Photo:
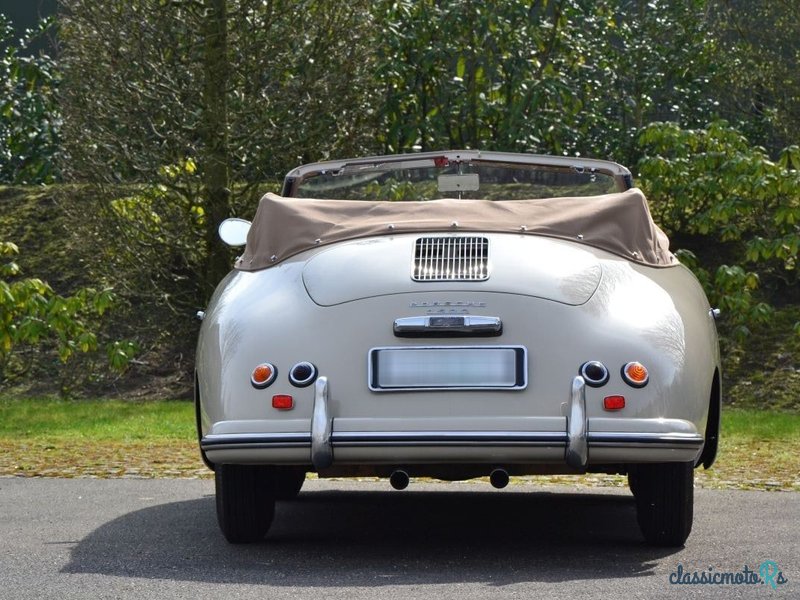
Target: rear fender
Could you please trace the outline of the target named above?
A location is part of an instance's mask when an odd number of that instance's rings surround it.
[[[711,389],[709,409],[706,426],[704,447],[702,452],[696,463],[696,467],[702,464],[705,469],[709,469],[715,461],[717,455],[720,429],[721,407],[721,388],[719,371],[715,370]]]

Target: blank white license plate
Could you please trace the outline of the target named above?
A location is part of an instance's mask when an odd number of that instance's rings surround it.
[[[369,354],[369,388],[374,391],[458,389],[524,389],[527,384],[527,364],[526,349],[521,346],[441,346],[437,347],[388,347],[372,349]]]

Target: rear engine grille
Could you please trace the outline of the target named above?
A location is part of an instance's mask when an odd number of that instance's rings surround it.
[[[488,239],[483,237],[426,237],[417,239],[415,246],[414,265],[412,277],[413,281],[482,281],[488,279]]]

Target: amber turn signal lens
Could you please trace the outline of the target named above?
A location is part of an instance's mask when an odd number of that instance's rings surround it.
[[[641,363],[633,361],[626,364],[622,370],[622,375],[625,382],[634,387],[643,387],[648,383],[649,377],[647,369]]]
[[[271,363],[262,363],[254,368],[251,374],[251,382],[254,387],[262,389],[270,385],[274,380],[276,376],[276,369]]]

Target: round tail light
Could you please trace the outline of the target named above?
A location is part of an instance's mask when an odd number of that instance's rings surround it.
[[[634,361],[624,365],[622,369],[622,376],[625,382],[629,385],[636,388],[644,387],[649,382],[649,375],[647,369],[641,363]]]
[[[277,373],[277,369],[270,363],[261,363],[252,370],[251,377],[251,384],[258,389],[262,389],[267,387],[275,380]]]
[[[592,387],[600,387],[609,381],[609,373],[606,367],[600,361],[588,361],[580,367],[579,373],[586,383],[588,385]]]
[[[297,387],[306,387],[312,384],[317,377],[318,372],[316,367],[310,362],[303,361],[298,363],[292,367],[289,373],[289,380],[291,384]]]

